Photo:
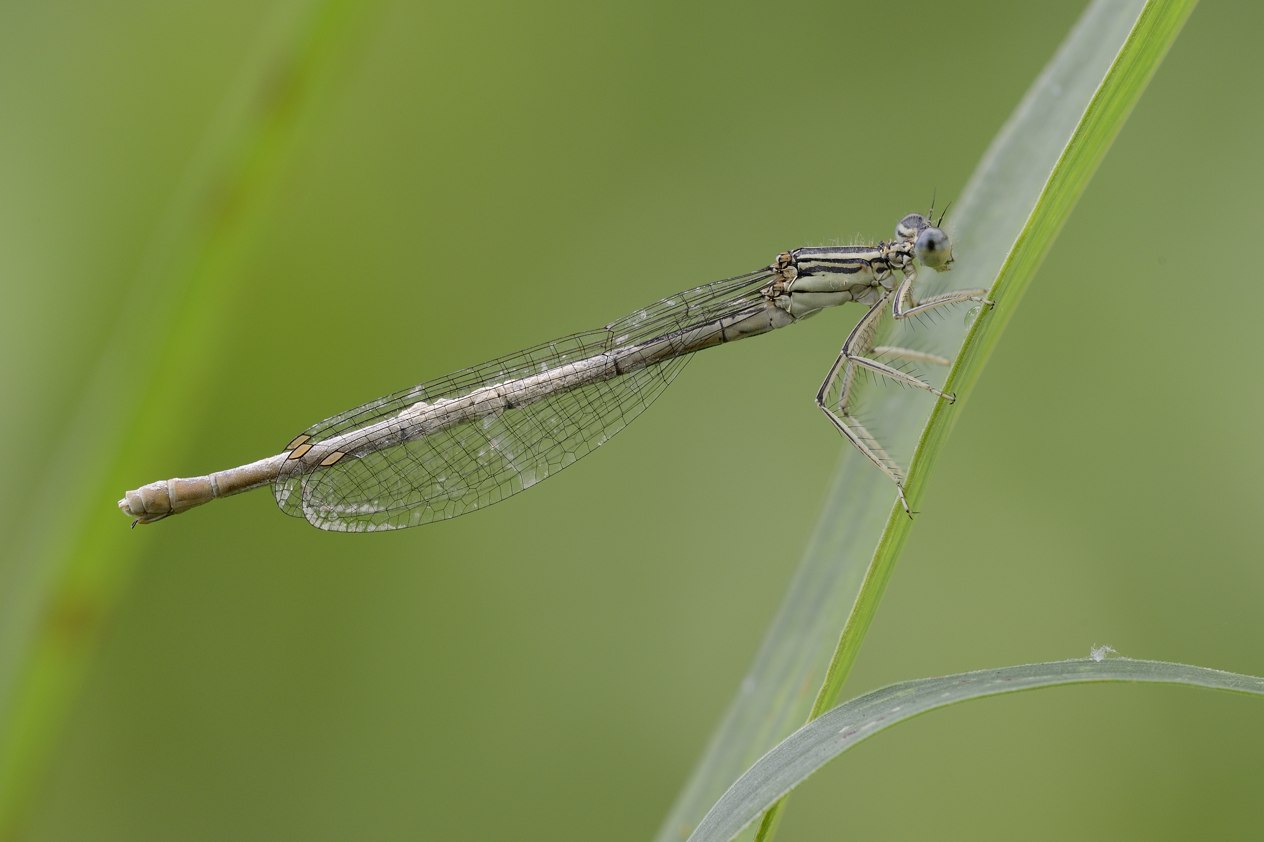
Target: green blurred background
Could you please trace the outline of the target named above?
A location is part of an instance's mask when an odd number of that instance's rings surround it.
[[[794,331],[700,356],[650,412],[614,443],[531,493],[470,517],[382,536],[330,536],[279,514],[265,490],[130,533],[113,503],[125,488],[268,456],[311,422],[402,386],[606,320],[681,288],[758,266],[785,247],[886,237],[899,215],[960,191],[988,143],[1080,12],[1077,4],[937,3],[723,4],[174,4],[0,3],[0,217],[6,458],[0,572],[0,664],[8,693],[37,619],[88,665],[17,839],[644,839],[654,833],[742,678],[793,571],[842,446],[810,400],[857,311],[828,314]],[[1264,674],[1259,328],[1264,298],[1252,249],[1264,218],[1258,3],[1205,2],[1195,13],[1057,243],[957,426],[846,696],[900,679],[1083,654],[1100,642],[1127,654]],[[782,838],[1247,838],[1264,816],[1264,711],[1256,700],[1168,688],[1082,687],[993,700],[925,717],[861,746],[803,786],[786,815]],[[47,607],[69,557],[75,584]]]

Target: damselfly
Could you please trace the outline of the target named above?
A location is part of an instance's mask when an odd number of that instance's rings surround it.
[[[906,511],[903,471],[851,412],[856,374],[865,370],[951,401],[953,397],[898,367],[898,360],[945,363],[949,360],[916,350],[873,344],[885,308],[899,320],[959,301],[986,301],[986,290],[961,290],[915,300],[916,264],[944,272],[955,260],[948,235],[927,216],[911,213],[898,222],[894,241],[862,246],[801,248],[781,253],[768,267],[681,292],[595,330],[552,341],[384,397],[320,422],[293,439],[279,455],[201,477],[161,480],[128,492],[117,505],[137,523],[149,523],[219,498],[271,483],[280,508],[328,531],[369,531],[402,528],[466,514],[526,489],[600,446],[641,412],[679,372],[694,351],[780,329],[829,307],[853,301],[870,307],[849,335],[817,394],[817,403],[836,428],[894,483]]]

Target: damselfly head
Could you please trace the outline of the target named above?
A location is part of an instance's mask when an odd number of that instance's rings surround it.
[[[947,234],[940,228],[929,225],[918,233],[914,247],[915,256],[922,265],[937,271],[949,271],[955,259],[953,254],[951,242]]]
[[[933,224],[929,218],[920,214],[913,213],[905,216],[897,225],[895,233],[898,241],[914,244],[914,257],[925,266],[938,271],[948,271],[955,259],[949,237],[943,230]]]

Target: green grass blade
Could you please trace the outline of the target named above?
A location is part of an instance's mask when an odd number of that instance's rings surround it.
[[[1110,659],[1101,662],[1085,659],[1014,666],[904,682],[876,690],[837,706],[808,723],[769,752],[735,782],[700,823],[690,842],[719,842],[733,838],[767,808],[835,757],[879,732],[927,712],[963,702],[998,695],[1071,684],[1098,683],[1134,683],[1173,684],[1264,696],[1264,678],[1180,664],[1146,660]]]
[[[216,334],[244,276],[235,267],[266,215],[267,200],[309,112],[314,92],[332,77],[330,71],[356,33],[365,9],[342,0],[325,0],[279,7],[188,171],[185,181],[155,233],[130,287],[118,291],[128,302],[70,414],[75,419],[59,451],[50,455],[45,485],[29,494],[26,539],[14,551],[20,567],[13,570],[0,619],[0,839],[14,838],[39,786],[98,641],[131,576],[133,538],[112,502],[127,480],[122,469],[140,451],[177,453],[185,444],[170,422],[169,407],[184,405],[215,362],[213,353],[181,358],[125,359],[123,338],[160,323],[166,335],[150,337],[153,348],[214,347]],[[155,383],[179,383],[181,388],[158,393]],[[179,365],[179,376],[160,372]]]
[[[997,306],[974,324],[948,379],[948,391],[957,394],[956,411],[969,395],[1013,311],[1071,211],[1194,6],[1194,2],[1165,2],[1149,2],[1057,163],[1028,220],[1001,269],[990,294]],[[814,706],[814,716],[834,704],[873,613],[881,589],[863,589],[830,671],[830,676]],[[911,499],[919,496],[930,468],[941,451],[956,413],[945,403],[937,403],[915,454],[908,484]],[[911,520],[893,511],[871,569],[887,569],[878,575],[883,585],[910,530]]]
[[[909,499],[916,504],[924,489],[930,467],[1006,321],[1073,204],[1190,11],[1192,2],[1145,5],[1138,0],[1130,3],[1097,2],[1090,6],[997,136],[954,208],[950,227],[959,260],[953,279],[959,287],[993,287],[998,306],[975,324],[949,378],[947,389],[958,394],[957,404],[918,413],[901,413],[882,429],[895,441],[921,438],[909,472]],[[833,706],[856,656],[911,523],[896,506],[890,484],[863,459],[846,454],[795,579],[735,701],[659,832],[659,840],[680,839],[739,773],[804,718]],[[954,350],[961,345],[961,328],[950,320],[927,326],[921,335]],[[809,692],[823,673],[827,677],[813,703]]]
[[[907,485],[909,500],[919,499],[930,469],[942,449],[956,414],[960,412],[1010,317],[1077,201],[1193,9],[1195,1],[1181,2],[1148,2],[1091,99],[991,287],[995,308],[972,325],[947,381],[946,390],[958,396],[952,411],[943,403],[936,404],[914,454]],[[892,511],[809,717],[815,718],[837,702],[912,525],[897,509]],[[781,805],[779,801],[764,818],[758,839],[772,839]]]

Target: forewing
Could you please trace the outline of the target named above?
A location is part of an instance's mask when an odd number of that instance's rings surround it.
[[[557,472],[603,444],[648,406],[684,366],[689,356],[682,356],[611,379],[595,382],[522,406],[472,420],[395,446],[344,458],[329,467],[307,467],[281,476],[273,485],[278,505],[289,514],[303,517],[319,528],[337,531],[371,531],[403,528],[454,517],[502,500]],[[688,326],[706,322],[757,300],[769,273],[760,271],[688,290],[637,311],[603,328],[547,343],[385,397],[323,421],[304,432],[305,442],[314,445],[333,436],[342,436],[397,415],[419,403],[460,397],[480,388],[525,377],[671,334]]]

